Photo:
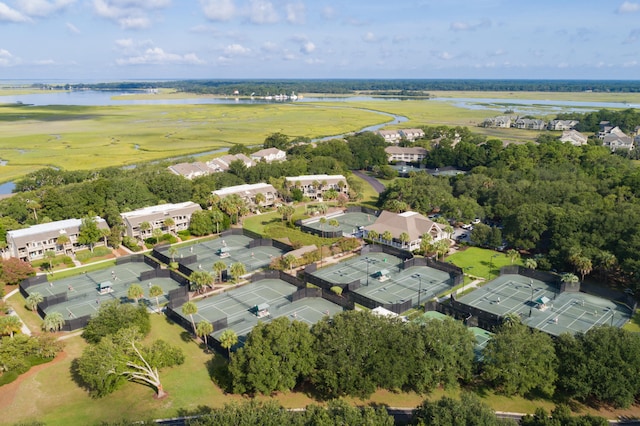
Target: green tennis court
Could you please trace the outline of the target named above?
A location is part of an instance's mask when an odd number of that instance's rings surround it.
[[[195,302],[199,311],[193,316],[196,323],[201,321],[214,322],[227,317],[228,328],[234,330],[240,338],[244,338],[259,321],[267,322],[275,318],[285,316],[292,320],[302,321],[312,325],[327,315],[333,315],[342,311],[342,307],[321,298],[305,298],[292,302],[291,295],[297,291],[297,287],[278,279],[266,279],[245,285],[215,296],[202,299]],[[256,307],[265,307],[266,314],[259,316]],[[215,339],[223,330],[216,330],[211,334]],[[182,315],[180,309],[176,309],[177,313],[190,321],[188,317]]]
[[[459,302],[499,316],[504,316],[508,314],[515,314],[521,317],[523,322],[532,327],[553,335],[558,335],[566,332],[573,333],[585,332],[594,327],[602,325],[621,327],[631,318],[631,313],[629,308],[606,299],[584,293],[558,293],[558,288],[556,284],[541,281],[514,274],[506,274],[499,277],[480,288],[458,299]]]
[[[346,235],[357,235],[360,227],[365,227],[374,223],[377,217],[374,215],[358,212],[354,212],[352,213],[344,213],[337,215],[326,216],[326,223],[320,223],[320,217],[311,219],[304,222],[304,225],[320,231],[333,232],[339,230]],[[329,221],[334,219],[338,222],[339,226],[333,226],[329,225]]]
[[[282,256],[285,252],[273,246],[261,246],[249,248],[249,246],[253,239],[242,235],[229,235],[222,238],[217,239],[195,244],[187,247],[180,247],[174,257],[176,261],[184,264],[193,270],[203,270],[211,272],[213,268],[213,264],[219,261],[223,262],[228,266],[237,262],[244,264],[248,272],[268,267],[274,258]],[[194,255],[198,258],[187,263],[180,260]]]
[[[395,303],[401,303],[407,300],[412,300],[412,306],[425,301],[450,290],[452,286],[449,273],[425,266],[416,266],[406,269],[402,269],[402,259],[383,253],[369,253],[369,254],[318,270],[311,274],[326,281],[337,284],[346,284],[356,281],[360,281],[360,287],[355,292],[382,304]]]

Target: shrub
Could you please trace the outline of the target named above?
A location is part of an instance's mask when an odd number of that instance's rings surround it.
[[[188,239],[191,235],[190,231],[188,230],[180,230],[182,231],[178,231],[177,233],[180,238],[184,240],[184,239]]]
[[[75,265],[74,264],[73,259],[69,256],[64,255],[61,259],[63,263],[67,266],[71,267]]]

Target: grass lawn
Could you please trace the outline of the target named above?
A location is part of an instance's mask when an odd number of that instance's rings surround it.
[[[511,259],[504,253],[475,247],[471,247],[456,253],[446,258],[446,261],[451,263],[464,269],[465,273],[475,276],[481,277],[490,280],[499,275],[501,267],[511,265]],[[521,259],[516,259],[513,264],[522,264]]]
[[[376,209],[377,208],[376,204],[378,200],[378,194],[369,183],[365,180],[354,174],[351,178],[360,182],[362,186],[362,191],[363,197],[354,205],[364,205],[364,206]]]
[[[37,331],[41,330],[42,320],[37,312],[31,311],[26,307],[26,300],[19,291],[8,299],[9,304],[31,331]]]
[[[630,321],[627,322],[622,328],[630,332],[636,333],[640,333],[640,310],[636,310],[636,311]]]

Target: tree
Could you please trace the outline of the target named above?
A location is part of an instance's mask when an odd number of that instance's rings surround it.
[[[234,279],[234,283],[236,283],[237,284],[240,278],[247,273],[245,265],[239,262],[236,262],[231,265],[229,269],[230,273]]]
[[[142,287],[138,284],[134,284],[136,283],[130,285],[127,291],[127,297],[130,299],[134,300],[135,304],[138,304],[139,299],[144,297],[144,292]]]
[[[152,285],[149,289],[149,297],[151,297],[155,298],[156,302],[157,308],[158,313],[160,313],[159,297],[163,295],[164,294],[164,290],[158,285]]]
[[[207,338],[214,330],[213,326],[210,322],[206,321],[199,321],[196,327],[196,335],[204,339],[205,346],[207,346],[208,345]]]
[[[195,322],[193,317],[198,311],[197,305],[193,302],[189,301],[189,302],[184,303],[181,309],[183,315],[188,315],[191,321],[193,329],[194,334],[196,334],[196,327]]]
[[[58,312],[50,312],[52,313],[47,313],[43,321],[42,328],[44,331],[48,331],[52,332],[61,330],[64,325],[65,321],[63,315]]]
[[[308,405],[302,416],[304,417],[303,424],[308,425],[363,425],[392,426],[395,424],[393,418],[384,407],[380,406],[376,408],[368,406],[361,407],[353,406],[343,400],[339,399],[329,401],[326,408],[316,405]]]
[[[230,354],[230,350],[238,341],[238,337],[235,331],[228,328],[222,332],[219,338],[222,347],[228,350],[228,357],[231,358]]]
[[[571,273],[563,273],[561,276],[561,282],[565,283],[566,284],[575,284],[579,282],[579,279],[575,274]]]
[[[14,333],[20,332],[21,328],[22,328],[22,324],[20,320],[17,316],[12,315],[0,316],[0,336],[8,335],[12,338],[14,337]]]
[[[34,221],[37,225],[38,221],[37,210],[42,208],[41,204],[36,200],[30,199],[28,200],[27,201],[27,208],[31,209],[33,213],[34,219]]]
[[[91,217],[86,217],[82,219],[81,224],[79,228],[79,232],[77,240],[79,244],[84,245],[88,245],[91,251],[93,252],[94,243],[98,242],[101,237],[102,239],[102,234],[99,228],[95,219]]]
[[[381,238],[389,244],[391,243],[393,238],[392,233],[388,230],[387,230],[382,233]]]
[[[139,228],[140,231],[139,236],[141,240],[144,239],[145,236],[151,228],[151,224],[147,221],[144,221],[140,223]]]
[[[178,248],[174,246],[170,246],[168,252],[171,258],[171,262],[174,263],[175,263],[175,256],[178,252]]]
[[[425,425],[440,425],[444,426],[467,425],[502,426],[513,425],[518,425],[515,421],[508,419],[499,419],[491,407],[482,402],[479,397],[472,393],[468,392],[463,392],[460,397],[459,401],[446,396],[436,401],[424,400],[413,413],[412,424]]]
[[[288,254],[283,257],[284,264],[286,265],[286,268],[292,270],[289,272],[293,273],[293,265],[294,267],[296,261],[296,257],[295,256],[291,254]]]
[[[205,271],[193,271],[189,277],[190,282],[193,286],[192,290],[197,291],[195,292],[201,293],[206,287],[210,287],[214,282],[214,278],[209,272]]]
[[[435,243],[436,257],[439,255],[441,256],[443,261],[445,256],[449,251],[450,246],[449,241],[445,239],[440,239],[442,240],[439,240]]]
[[[322,234],[323,239],[324,237],[324,227],[327,222],[326,216],[325,218],[324,216],[319,219],[319,221],[320,225]]]
[[[428,233],[425,233],[421,236],[420,249],[422,251],[423,255],[425,255],[433,250],[433,239],[432,235]]]
[[[284,222],[288,222],[290,221],[292,216],[295,212],[295,208],[291,206],[286,205],[282,205],[277,208],[278,213],[281,214],[283,223]]]
[[[116,334],[105,336],[99,343],[90,345],[85,348],[82,355],[77,361],[75,367],[76,372],[93,397],[102,397],[115,391],[127,380],[147,385],[153,388],[158,399],[166,395],[159,376],[158,369],[184,363],[184,354],[180,349],[171,346],[162,340],[158,340],[148,347],[141,346],[140,341],[142,337],[136,327],[120,329]]]
[[[37,305],[43,301],[44,299],[41,293],[37,292],[32,292],[34,293],[30,293],[26,300],[26,305],[29,310],[34,311],[37,309]]]
[[[135,305],[127,303],[121,303],[118,299],[101,304],[96,316],[92,317],[89,321],[83,332],[82,336],[88,343],[98,343],[105,336],[111,334],[115,334],[122,329],[132,327],[136,327],[141,334],[145,336],[150,332],[151,328],[150,315],[147,309],[143,304]]]
[[[195,211],[192,215],[190,220],[189,229],[190,233],[196,236],[201,236],[209,234],[213,232],[213,225],[212,221],[211,216],[207,211]]]
[[[66,245],[69,244],[70,240],[69,236],[65,233],[63,233],[59,235],[56,240],[56,244],[62,247],[63,250],[66,254]]]
[[[221,211],[217,210],[212,210],[209,215],[211,222],[216,225],[216,233],[219,234],[219,227],[220,223],[222,223],[224,219],[223,213]]]
[[[168,232],[173,233],[171,232],[175,233],[173,229],[173,228],[175,225],[175,220],[170,217],[168,218],[167,218],[163,221],[163,225],[166,227]]]
[[[17,258],[12,257],[8,259],[0,259],[0,283],[4,283],[8,285],[17,285],[23,280],[31,276],[35,275],[35,271],[30,263],[21,260]]]
[[[217,276],[220,283],[222,283],[222,273],[227,269],[227,265],[222,261],[218,260],[220,261],[216,261],[213,265],[213,269]]]
[[[403,246],[403,247],[410,242],[410,238],[408,233],[404,232],[403,232],[399,235],[399,239]]]
[[[518,317],[505,320],[490,340],[483,352],[483,357],[482,377],[493,386],[506,395],[517,395],[524,396],[536,391],[546,395],[552,395],[555,388],[555,381],[557,377],[557,367],[558,363],[552,340],[550,336],[537,330],[532,329],[521,323]]]
[[[573,263],[577,271],[581,276],[581,281],[584,281],[584,277],[591,272],[593,267],[591,259],[585,256],[579,256],[573,259]]]
[[[229,371],[234,392],[254,394],[258,393],[269,394],[275,391],[288,391],[292,389],[312,372],[315,366],[315,353],[313,349],[314,339],[306,323],[297,321],[290,322],[287,317],[279,317],[268,323],[258,323],[248,335],[244,346],[236,352],[229,365]]]
[[[266,196],[262,193],[257,193],[255,196],[255,202],[258,207],[261,207],[262,205],[266,200]]]
[[[373,230],[368,230],[367,233],[367,238],[369,238],[375,245],[376,240],[380,239],[379,238],[379,235],[377,231]]]
[[[510,259],[512,265],[516,260],[517,260],[520,258],[520,254],[518,250],[513,249],[509,249],[506,254]]]
[[[334,228],[339,228],[340,224],[338,220],[336,219],[330,219],[328,222],[329,226],[330,226]]]
[[[536,260],[533,258],[528,258],[524,260],[524,267],[530,269],[534,270],[536,269],[538,265]]]

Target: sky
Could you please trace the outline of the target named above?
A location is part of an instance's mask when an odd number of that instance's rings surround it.
[[[0,80],[41,80],[112,81],[146,79],[399,78],[584,79],[640,79],[640,0],[243,0],[0,0]]]

